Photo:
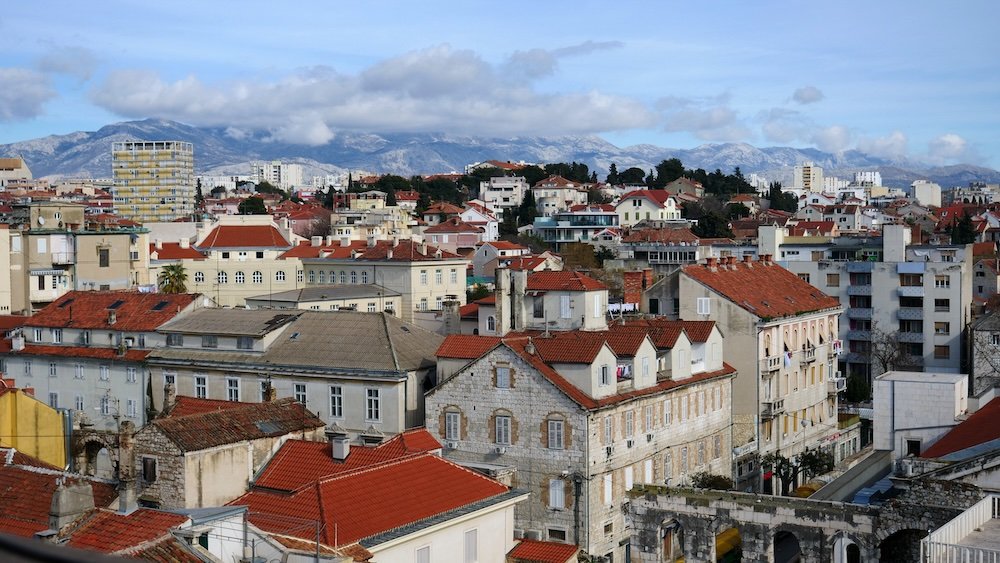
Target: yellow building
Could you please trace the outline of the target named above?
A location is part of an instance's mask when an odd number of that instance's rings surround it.
[[[0,445],[14,448],[26,454],[63,469],[66,465],[65,438],[62,413],[35,398],[28,389],[19,389],[14,386],[14,379],[0,379]]]
[[[113,143],[112,150],[113,193],[118,214],[137,222],[169,221],[192,214],[195,196],[193,144],[179,141],[127,141]]]

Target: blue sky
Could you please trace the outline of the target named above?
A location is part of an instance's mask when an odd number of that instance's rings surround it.
[[[913,1],[771,2],[457,2],[174,2],[13,2],[0,11],[0,143],[97,128],[118,121],[158,116],[196,125],[227,126],[235,137],[250,129],[266,129],[274,140],[320,145],[344,130],[380,132],[412,131],[499,136],[597,134],[620,146],[645,143],[686,149],[709,142],[745,141],[758,146],[814,147],[833,152],[857,148],[880,156],[913,158],[936,164],[963,162],[1000,167],[1000,35],[995,30],[1000,8],[995,2],[972,0],[953,3]]]

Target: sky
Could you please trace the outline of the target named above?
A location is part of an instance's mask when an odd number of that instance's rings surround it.
[[[997,1],[850,0],[834,2],[709,1],[687,2],[576,1],[572,2],[388,1],[198,2],[50,1],[9,2],[0,13],[0,144],[99,128],[113,122],[156,117],[202,126],[222,126],[236,139],[250,130],[265,130],[273,141],[323,145],[341,132],[424,132],[492,137],[597,135],[621,147],[646,143],[669,148],[690,148],[707,143],[747,142],[756,146],[814,147],[831,152],[858,149],[877,156],[939,164],[968,163],[1000,168],[1000,35],[995,28],[1000,11]]]

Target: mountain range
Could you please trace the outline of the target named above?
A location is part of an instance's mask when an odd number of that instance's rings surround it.
[[[928,179],[945,187],[964,186],[973,181],[1000,183],[1000,171],[972,165],[933,166],[910,159],[887,159],[852,150],[834,154],[808,148],[771,147],[759,148],[743,143],[706,144],[690,149],[673,149],[644,144],[620,148],[596,136],[486,138],[440,134],[387,133],[383,134],[344,132],[322,146],[307,146],[274,141],[266,131],[241,131],[219,127],[197,127],[158,118],[109,124],[94,132],[77,132],[0,145],[0,157],[21,155],[36,177],[83,177],[106,178],[111,176],[111,142],[127,140],[183,140],[195,144],[196,174],[248,174],[250,161],[279,159],[303,164],[305,177],[356,169],[405,175],[462,171],[467,164],[493,159],[536,163],[583,162],[602,177],[613,162],[620,172],[634,165],[648,171],[664,159],[679,158],[687,168],[719,169],[728,173],[738,166],[744,174],[754,173],[789,184],[794,166],[809,161],[823,168],[825,175],[849,179],[859,170],[879,170],[886,186],[907,187],[916,179]]]

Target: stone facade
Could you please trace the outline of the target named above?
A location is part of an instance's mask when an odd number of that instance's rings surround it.
[[[147,425],[136,436],[135,472],[138,496],[141,503],[150,504],[165,508],[187,508],[184,500],[185,486],[185,460],[183,451],[161,431],[153,425]]]
[[[602,400],[599,407],[587,408],[578,403],[511,348],[501,345],[464,367],[426,396],[427,428],[446,444],[445,457],[460,462],[516,467],[515,486],[534,493],[531,499],[517,506],[514,526],[526,536],[578,544],[589,554],[622,560],[629,530],[622,510],[627,503],[626,489],[637,484],[685,481],[697,471],[729,476],[732,472],[730,430],[731,373],[679,382],[677,386],[648,393],[621,393]],[[498,416],[510,416],[510,443],[498,443]],[[510,368],[510,388],[496,388],[496,368]],[[562,428],[561,441],[549,434]],[[448,425],[449,413],[457,419],[457,424]]]

